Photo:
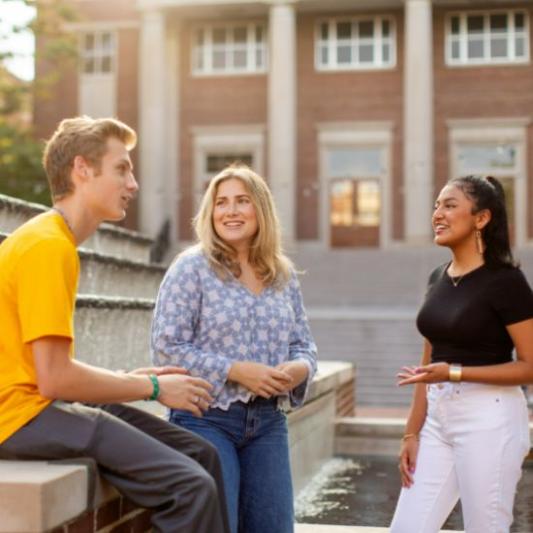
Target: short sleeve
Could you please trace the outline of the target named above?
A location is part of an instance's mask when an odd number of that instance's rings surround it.
[[[520,269],[516,268],[503,270],[497,280],[494,284],[491,296],[492,301],[492,305],[504,324],[508,325],[520,322],[533,317],[533,294],[528,282]]]
[[[449,264],[450,263],[445,263],[434,269],[430,274],[426,288],[426,296],[431,290],[433,286],[438,280],[442,278]]]
[[[69,242],[58,239],[47,239],[33,246],[23,254],[17,269],[16,287],[19,306],[19,316],[23,342],[28,343],[39,338],[50,336],[58,336],[74,339],[73,318],[79,270],[79,260],[74,248]]]

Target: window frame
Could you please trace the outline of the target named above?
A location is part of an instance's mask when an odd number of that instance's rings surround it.
[[[513,169],[506,168],[502,169],[491,168],[489,172],[497,178],[510,176],[514,177],[515,239],[515,246],[519,248],[531,244],[531,240],[528,235],[528,224],[527,220],[528,204],[528,184],[530,180],[528,176],[527,158],[529,149],[527,141],[527,129],[530,124],[529,118],[498,118],[470,119],[447,119],[449,155],[449,179],[462,174],[458,156],[461,149],[466,146],[485,146],[512,145],[515,150],[515,165]],[[478,169],[484,173],[490,169]]]
[[[268,30],[267,23],[261,21],[223,22],[199,24],[192,27],[190,38],[190,53],[191,73],[193,77],[256,75],[265,74],[268,70]],[[224,47],[225,58],[230,57],[238,45],[233,40],[233,29],[246,26],[247,38],[245,46],[247,63],[245,68],[236,68],[232,65],[223,69],[213,69],[213,56],[216,46]],[[202,46],[203,68],[199,68],[197,64],[198,47],[197,40],[199,31],[203,32],[204,42]],[[223,29],[225,33],[225,41],[223,46],[213,44],[213,32],[218,29]],[[260,49],[263,54],[263,66],[257,67],[256,54]],[[263,36],[261,43],[256,42],[256,32],[258,27],[262,28]]]
[[[505,66],[526,65],[530,63],[530,13],[525,9],[495,9],[493,10],[474,10],[450,12],[446,14],[444,47],[445,53],[445,64],[449,67],[464,67],[501,65]],[[495,15],[503,15],[507,15],[507,23],[505,35],[507,46],[507,57],[495,58],[490,57],[490,44],[492,33],[490,29],[490,16]],[[484,54],[482,58],[467,58],[469,41],[467,27],[468,16],[483,16],[483,30],[482,37],[484,49]],[[525,56],[516,58],[515,47],[515,38],[523,33]],[[515,29],[515,16],[520,14],[524,17],[524,29],[518,34]],[[452,32],[452,20],[455,16],[459,18],[459,34],[455,40]],[[459,44],[459,58],[452,58],[452,43],[458,40]]]
[[[242,152],[249,152],[252,156],[253,170],[259,174],[264,176],[264,155],[266,139],[266,128],[265,124],[235,125],[230,124],[222,126],[196,126],[192,128],[193,181],[193,202],[195,210],[199,207],[203,195],[205,191],[205,184],[215,175],[208,172],[206,167],[208,155]]]
[[[375,15],[367,16],[362,15],[358,16],[319,18],[315,23],[314,46],[314,58],[315,70],[321,72],[328,72],[390,70],[394,69],[397,64],[397,29],[396,18],[392,15]],[[339,64],[337,60],[336,48],[340,40],[337,37],[336,25],[345,21],[353,26],[362,22],[372,21],[374,36],[370,39],[364,39],[372,42],[375,57],[373,63],[352,62],[348,64]],[[387,41],[390,45],[390,57],[388,62],[383,62],[383,46]],[[321,52],[325,44],[328,49],[328,64],[324,65],[321,61]],[[361,44],[361,38],[352,36],[348,41],[353,49]],[[322,40],[321,29],[323,24],[328,24],[328,40]],[[382,30],[384,21],[389,22],[389,37],[383,37]]]
[[[118,31],[110,29],[86,29],[80,35],[79,41],[80,59],[81,59],[79,69],[81,75],[90,77],[97,76],[115,76],[117,71],[118,59]],[[109,34],[111,41],[111,47],[109,53],[105,53],[102,44],[104,34]],[[88,35],[93,35],[95,44],[94,49],[90,50],[85,48],[85,41]],[[92,72],[85,71],[86,60],[93,59],[98,69],[94,68]],[[108,72],[101,69],[103,58],[110,57],[110,68]]]
[[[329,183],[332,178],[329,171],[328,158],[328,152],[333,149],[344,149],[377,148],[380,152],[382,167],[380,174],[361,174],[358,178],[363,179],[368,178],[372,179],[379,178],[381,187],[381,214],[379,240],[379,249],[388,249],[393,245],[392,224],[393,212],[392,165],[393,123],[388,121],[373,121],[371,122],[332,122],[318,123],[318,161],[320,190],[319,209],[319,244],[322,249],[331,249],[330,234],[330,212]]]

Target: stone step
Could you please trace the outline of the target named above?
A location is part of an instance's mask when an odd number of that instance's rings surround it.
[[[100,253],[146,263],[150,262],[150,251],[152,244],[152,240],[142,234],[110,224],[101,224],[97,232],[84,243],[84,247]],[[43,205],[27,202],[0,194],[0,232],[9,233],[31,218],[49,209]]]
[[[78,249],[81,265],[79,288],[79,292],[83,294],[137,298],[148,298],[155,299],[162,279],[166,271],[166,267],[162,265],[132,260],[102,253],[82,247]],[[8,235],[0,232],[0,244]]]
[[[153,299],[100,296],[82,294],[77,297],[75,319],[76,357],[80,360],[105,368],[130,370],[139,367],[151,365],[149,348],[150,338],[150,329],[154,305]]]
[[[166,270],[165,266],[158,264],[142,262],[100,253],[89,249],[79,248],[81,262],[79,293],[106,296],[117,296],[135,298],[144,298],[155,299],[161,282]]]
[[[319,357],[324,360],[335,359],[349,361],[357,366],[356,406],[380,406],[397,407],[409,405],[412,392],[411,388],[400,388],[396,386],[396,373],[403,364],[419,364],[422,347],[422,339],[415,327],[416,308],[403,307],[339,307],[335,309],[308,306],[307,310],[312,332],[318,347]]]
[[[447,255],[445,251],[429,246],[417,248],[404,248],[392,250],[332,250],[324,251],[298,250],[294,255],[294,260],[298,268],[306,271],[301,280],[306,306],[388,306],[392,305],[417,306],[422,299],[429,274],[434,267],[446,260]]]
[[[399,417],[359,417],[341,417],[336,419],[335,426],[335,455],[374,455],[397,456],[401,439],[404,433],[406,419]],[[530,436],[533,443],[533,422],[530,422]]]
[[[397,456],[406,421],[404,418],[360,417],[344,417],[336,419],[335,430],[335,455],[374,455]]]
[[[419,247],[404,246],[388,250],[370,249],[350,250],[314,250],[301,246],[296,248],[295,253],[291,255],[298,269],[305,271],[301,281],[306,306],[390,307],[405,306],[418,307],[423,298],[429,274],[436,266],[450,259],[450,251],[431,245]],[[533,283],[533,248],[525,247],[514,251],[528,279]]]

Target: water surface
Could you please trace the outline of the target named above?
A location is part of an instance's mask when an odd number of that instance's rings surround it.
[[[303,523],[389,527],[400,488],[400,484],[396,458],[369,456],[335,458],[324,467],[298,497],[296,501],[296,509],[297,521]],[[523,475],[518,488],[514,511],[515,520],[510,533],[533,533],[533,461],[527,461],[524,466]],[[444,525],[444,529],[464,530],[459,503]]]

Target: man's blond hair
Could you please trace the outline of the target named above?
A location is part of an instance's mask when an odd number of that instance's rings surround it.
[[[43,156],[43,163],[47,176],[53,201],[58,200],[70,194],[74,188],[71,178],[71,173],[76,155],[81,156],[99,172],[102,158],[107,150],[107,139],[115,138],[123,142],[128,150],[133,149],[137,141],[137,137],[135,131],[119,120],[112,118],[91,119],[88,115],[62,120],[56,130],[46,144]]]

